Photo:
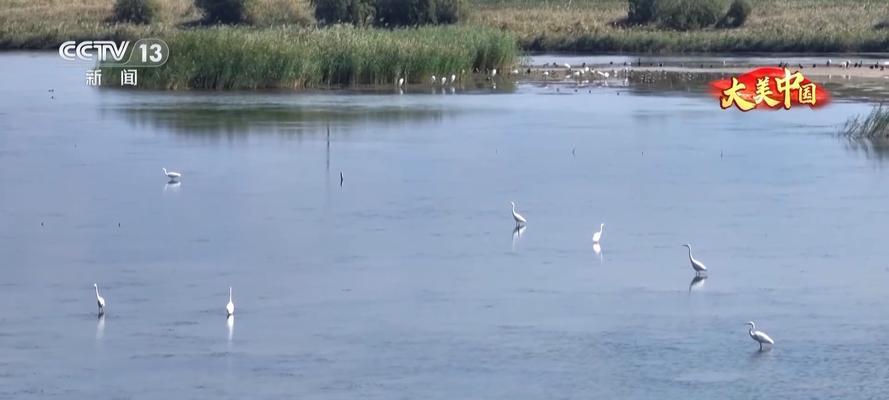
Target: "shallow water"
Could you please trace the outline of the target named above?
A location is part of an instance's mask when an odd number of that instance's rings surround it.
[[[91,90],[83,85],[82,67],[64,65],[54,54],[0,54],[0,247],[0,305],[0,398],[430,398],[579,398],[674,399],[753,398],[887,398],[889,248],[881,243],[889,222],[889,173],[880,160],[851,149],[833,135],[847,117],[870,109],[867,104],[838,101],[823,109],[744,113],[719,110],[716,100],[699,93],[653,95],[609,86],[576,93],[522,84],[512,90],[451,95],[409,94],[168,93]],[[744,324],[751,319],[778,342],[772,351],[759,353]],[[710,270],[708,280],[695,282],[684,247],[687,241]],[[97,281],[108,304],[107,317],[97,320],[92,283]],[[230,329],[223,314],[228,286],[233,286],[237,315]],[[509,200],[530,222],[521,234],[514,232]],[[595,253],[590,239],[600,222],[607,223],[601,252]],[[167,184],[161,167],[183,172],[181,184]]]

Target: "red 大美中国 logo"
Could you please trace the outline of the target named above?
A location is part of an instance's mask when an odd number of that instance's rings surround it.
[[[756,108],[765,109],[789,109],[794,105],[802,105],[814,108],[822,106],[828,103],[830,98],[828,91],[821,86],[811,81],[798,71],[792,72],[786,68],[772,67],[760,67],[738,76],[711,82],[711,91],[713,95],[719,98],[720,106],[724,109],[735,107],[743,111],[748,111]]]

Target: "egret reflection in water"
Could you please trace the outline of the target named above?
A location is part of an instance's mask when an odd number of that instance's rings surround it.
[[[512,232],[512,251],[515,251],[517,243],[521,240],[523,234],[527,227],[526,225],[516,225],[516,226]]]
[[[693,291],[698,291],[703,289],[708,278],[706,275],[695,275],[692,279],[689,284],[688,292],[690,293]]]
[[[227,335],[227,339],[229,343],[231,342],[233,338],[234,322],[234,314],[229,314],[226,319]]]
[[[599,257],[600,265],[603,263],[603,251],[601,245],[598,243],[594,243],[593,246],[593,250],[595,254]]]
[[[163,188],[163,192],[167,192],[168,190],[172,192],[178,192],[179,189],[181,185],[181,181],[170,181],[165,184]]]
[[[104,314],[100,314],[97,319],[96,334],[96,339],[99,340],[103,339],[105,330],[105,316]]]

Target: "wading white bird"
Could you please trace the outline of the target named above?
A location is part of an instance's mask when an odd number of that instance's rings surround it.
[[[447,78],[443,76],[441,78],[441,85],[445,85],[447,82]]]
[[[232,298],[232,287],[230,287],[230,293],[229,300],[226,306],[227,315],[231,317],[234,313],[234,306]]]
[[[453,73],[450,77],[450,83],[452,84],[454,83],[456,79],[456,75],[454,74]]]
[[[516,225],[523,225],[527,222],[525,218],[521,215],[516,212],[515,207],[515,203],[511,201],[512,209],[512,214],[516,223]]]
[[[171,171],[167,171],[166,168],[163,168],[163,171],[166,176],[170,179],[172,180],[176,180],[180,178],[181,176],[181,174],[177,172]]]
[[[688,249],[689,259],[692,267],[696,272],[696,274],[706,273],[707,269],[704,264],[694,258],[692,255],[690,244],[685,244],[681,245]]]
[[[760,351],[764,350],[763,349],[763,344],[766,343],[770,345],[770,346],[774,344],[774,340],[771,338],[764,332],[756,330],[755,325],[753,321],[750,321],[746,324],[750,326],[749,330],[749,334],[753,340],[757,341],[760,347]]]
[[[492,69],[491,73],[491,77],[495,77],[497,74],[497,69],[495,68],[496,69]]]
[[[98,307],[98,311],[99,315],[103,315],[104,313],[104,308],[106,304],[105,299],[99,294],[98,287],[96,283],[94,283],[94,285],[97,301]]]
[[[431,83],[434,85],[437,81],[436,77],[437,76],[433,75],[431,77]]]
[[[398,88],[399,87],[403,86],[404,82],[404,78],[399,78],[397,84]]]
[[[597,244],[600,243],[604,229],[605,224],[601,222],[600,226],[600,230],[599,231],[594,233],[592,238],[593,242]]]

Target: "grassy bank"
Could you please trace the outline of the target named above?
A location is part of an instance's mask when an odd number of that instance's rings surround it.
[[[414,29],[382,30],[338,26],[324,29],[311,29],[286,27],[265,29],[222,27],[171,31],[164,35],[173,55],[164,67],[143,70],[140,74],[140,87],[175,89],[197,88],[203,89],[304,88],[360,84],[391,84],[401,77],[409,83],[425,82],[432,75],[441,76],[455,74],[464,78],[476,70],[501,69],[516,62],[519,56],[514,38],[502,31],[473,27],[427,27]],[[117,72],[111,69],[104,75],[113,77]]]
[[[516,35],[523,49],[535,51],[674,53],[693,52],[882,52],[889,51],[889,28],[878,28],[878,24],[889,19],[889,2],[882,0],[753,0],[753,11],[743,27],[731,29],[711,28],[697,31],[683,32],[661,29],[655,26],[620,27],[618,23],[627,15],[627,2],[619,0],[573,0],[569,1],[523,0],[479,0],[471,23],[506,30]]]
[[[522,49],[532,51],[673,53],[696,52],[889,52],[889,0],[752,0],[753,10],[743,27],[730,29],[709,28],[695,31],[682,32],[659,28],[655,25],[625,27],[620,22],[627,14],[627,0],[476,0],[471,2],[469,18],[460,24],[466,28],[488,28],[507,32],[514,36]],[[190,0],[158,0],[162,11],[158,22],[145,26],[109,23],[114,0],[3,0],[0,6],[0,49],[52,49],[65,40],[104,38],[117,39],[177,33],[201,17]],[[313,26],[309,0],[255,0],[251,13],[254,28]]]

